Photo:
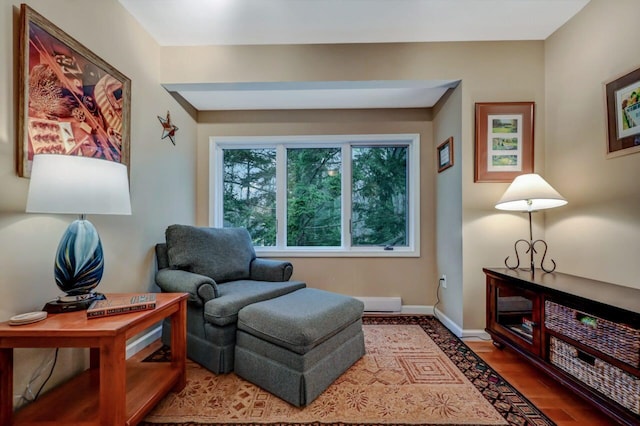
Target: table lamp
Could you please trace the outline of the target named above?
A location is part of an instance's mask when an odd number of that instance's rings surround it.
[[[532,233],[532,213],[540,210],[559,207],[567,204],[567,200],[560,194],[538,174],[524,174],[516,177],[496,205],[495,208],[501,210],[527,212],[529,221],[529,240],[519,239],[514,245],[517,263],[511,267],[508,262],[509,256],[505,260],[505,265],[510,269],[517,269],[520,265],[520,261],[518,253],[518,243],[524,243],[527,250],[525,253],[530,253],[530,269],[533,275],[535,271],[534,262],[534,253],[537,253],[536,245],[541,245],[544,250],[540,263],[540,268],[546,272],[553,272],[556,267],[556,263],[551,258],[552,268],[546,268],[544,265],[545,258],[548,246],[544,240],[539,239],[534,241]]]
[[[68,226],[59,243],[55,260],[54,273],[56,285],[65,293],[56,300],[47,303],[43,309],[48,312],[60,312],[86,309],[96,299],[105,298],[102,294],[93,292],[103,276],[104,262],[102,246],[97,230],[89,220],[85,219],[85,214],[104,214],[127,215],[131,214],[127,168],[124,164],[88,157],[48,154],[37,154],[33,159],[26,211],[30,213],[78,214],[79,218]]]

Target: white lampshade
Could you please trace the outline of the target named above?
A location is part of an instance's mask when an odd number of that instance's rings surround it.
[[[496,205],[495,209],[514,211],[534,211],[558,207],[567,204],[567,200],[561,195],[538,174],[526,174],[516,177]]]
[[[124,164],[95,158],[76,156],[48,154],[34,155],[26,211],[32,213],[96,214],[131,215],[131,209],[127,169]]]

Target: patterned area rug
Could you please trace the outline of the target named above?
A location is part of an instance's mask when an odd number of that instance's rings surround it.
[[[179,393],[170,393],[158,404],[141,425],[179,425],[183,426],[208,425],[412,425],[555,425],[495,372],[437,320],[428,316],[394,316],[390,317],[364,317],[364,327],[366,354],[307,407],[297,408],[233,374],[216,375],[188,360],[187,365],[187,386]],[[167,359],[167,349],[163,348],[144,361],[159,361]]]

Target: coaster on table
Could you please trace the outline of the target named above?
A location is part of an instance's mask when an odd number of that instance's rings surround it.
[[[24,325],[36,322],[43,320],[47,317],[47,312],[43,311],[36,311],[34,312],[24,313],[11,317],[9,321],[9,325]]]

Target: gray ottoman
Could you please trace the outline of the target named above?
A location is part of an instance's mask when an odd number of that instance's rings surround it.
[[[362,325],[363,303],[355,298],[311,288],[305,288],[273,299],[249,305],[239,311],[234,370],[236,374],[296,406],[307,405],[323,392],[327,387],[365,353]]]

